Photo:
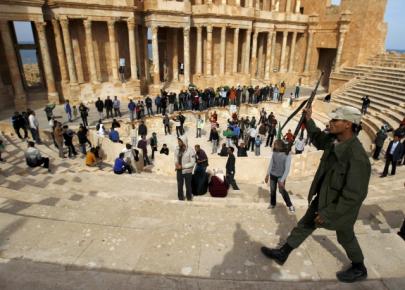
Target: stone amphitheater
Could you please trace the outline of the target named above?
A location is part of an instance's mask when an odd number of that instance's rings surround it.
[[[106,64],[106,70],[83,59],[83,67],[89,63],[93,68],[82,69],[82,75],[73,71],[79,67],[76,51],[81,43],[73,41],[73,48],[63,50],[70,59],[56,55],[51,48],[48,57],[42,57],[46,86],[27,90],[18,70],[18,61],[10,53],[9,38],[5,34],[5,19],[44,21],[25,17],[43,15],[37,8],[51,10],[44,17],[70,13],[76,15],[70,18],[72,38],[77,37],[77,22],[82,20],[74,9],[85,9],[74,1],[36,1],[29,5],[24,1],[4,1],[0,15],[2,39],[0,43],[0,78],[0,99],[5,100],[0,112],[0,138],[5,141],[4,162],[0,163],[0,289],[261,289],[353,289],[405,290],[405,243],[397,234],[405,216],[405,167],[397,167],[397,175],[379,178],[385,162],[371,159],[372,171],[368,196],[361,209],[355,231],[365,255],[369,279],[352,285],[336,282],[335,273],[350,263],[332,231],[317,230],[290,258],[282,267],[262,256],[259,247],[280,244],[307,209],[307,194],[322,153],[309,146],[303,155],[293,155],[292,168],[287,185],[296,209],[293,215],[281,203],[272,211],[268,210],[269,191],[263,179],[272,151],[264,147],[261,156],[236,161],[239,191],[230,190],[228,197],[223,199],[199,195],[191,202],[177,202],[177,190],[172,163],[173,155],[157,157],[153,166],[138,174],[116,176],[110,166],[123,146],[96,137],[93,129],[98,116],[93,108],[90,112],[90,137],[102,146],[106,167],[102,170],[86,167],[82,158],[61,160],[50,138],[50,130],[43,111],[43,105],[50,101],[60,102],[74,91],[78,101],[83,101],[94,108],[94,96],[117,91],[124,104],[129,94],[151,93],[162,87],[176,91],[189,81],[202,85],[217,84],[216,76],[221,75],[220,57],[214,53],[212,71],[208,75],[206,55],[200,55],[204,69],[192,61],[189,80],[182,74],[166,83],[157,67],[147,62],[133,62],[141,67],[142,76],[123,84],[115,82],[111,64]],[[317,22],[324,30],[321,38],[330,33],[340,42],[333,41],[328,45],[340,50],[339,63],[328,67],[330,74],[328,88],[319,92],[313,106],[313,117],[320,128],[324,128],[331,110],[341,105],[361,106],[361,96],[370,95],[371,103],[368,114],[363,117],[363,129],[358,136],[368,154],[373,151],[373,140],[377,131],[384,123],[396,129],[405,116],[405,56],[400,54],[358,50],[358,58],[349,57],[337,25],[342,25],[344,34],[350,26],[347,13],[329,5],[327,11],[311,17],[299,14],[301,6],[315,9],[309,1],[204,1],[114,1],[110,4],[106,0],[88,4],[89,14],[98,25],[107,19],[95,14],[119,16],[145,12],[149,25],[158,20],[153,17],[160,9],[171,16],[165,20],[179,26],[175,17],[188,15],[258,22],[275,21],[274,32],[292,25],[298,30],[300,25],[315,33]],[[287,78],[290,86],[302,78],[302,96],[290,107],[285,103],[264,102],[256,105],[242,104],[238,109],[239,116],[259,116],[259,110],[273,111],[281,123],[309,95],[319,72],[316,62],[302,45],[297,45],[297,60],[307,58],[294,70],[285,64],[282,72],[283,37],[274,37],[277,48],[274,56],[282,59],[266,79],[266,63],[261,74],[249,68],[249,55],[243,61],[237,56],[236,72],[224,66],[231,83],[263,84]],[[36,109],[44,142],[36,147],[51,160],[51,174],[40,168],[30,169],[25,165],[24,154],[27,144],[16,137],[8,119],[13,111],[25,106]],[[172,153],[175,147],[175,136],[164,136],[161,116],[144,118],[149,130],[157,132],[159,144],[167,143]],[[196,112],[186,111],[186,132],[190,144],[200,144],[208,153],[210,146],[206,134],[200,139],[194,138]],[[230,116],[229,108],[214,108],[197,114],[207,118],[214,109],[218,112],[221,128]],[[128,141],[129,122],[127,112],[123,110],[120,133],[123,140]],[[210,168],[224,168],[226,160],[210,154]],[[342,1],[343,7],[351,6],[359,13],[362,7],[352,1]],[[66,36],[66,18],[56,18]],[[325,42],[315,37],[313,54]],[[332,103],[322,102],[327,90],[332,93]],[[136,14],[135,21],[142,36],[142,18]],[[171,3],[186,10],[166,12]],[[30,11],[6,14],[16,6]],[[59,104],[53,113],[64,117],[63,107]],[[264,48],[254,62],[266,61]],[[295,128],[298,119],[294,118],[286,129]],[[68,68],[49,63],[62,60]],[[302,38],[311,47],[306,31]],[[70,126],[75,130],[80,122],[76,120]],[[354,23],[361,17],[353,13]],[[159,64],[159,57],[152,62]],[[79,78],[72,83],[72,76]],[[219,40],[219,32],[213,38]],[[103,74],[109,75],[103,82]],[[42,25],[37,25],[40,34]]]

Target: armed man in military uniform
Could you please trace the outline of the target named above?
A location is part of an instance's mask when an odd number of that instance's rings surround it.
[[[286,261],[291,251],[299,246],[317,228],[323,228],[336,231],[338,241],[345,250],[348,257],[352,262],[352,266],[346,270],[338,272],[336,276],[341,282],[354,282],[367,278],[367,270],[364,264],[364,256],[354,233],[354,226],[361,206],[367,194],[371,170],[370,162],[362,145],[354,133],[355,127],[360,123],[361,113],[358,109],[348,106],[338,108],[329,114],[330,118],[330,132],[326,133],[317,128],[311,117],[312,109],[305,109],[306,125],[312,144],[324,152],[319,166],[311,186],[308,197],[309,207],[307,211],[290,234],[285,244],[279,249],[271,249],[263,246],[261,250],[265,256],[274,260],[281,265]]]

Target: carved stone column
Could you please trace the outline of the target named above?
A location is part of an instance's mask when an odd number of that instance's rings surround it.
[[[235,28],[234,33],[234,42],[233,59],[233,72],[235,75],[238,71],[238,58],[239,40],[239,28]]]
[[[291,50],[290,55],[289,66],[288,70],[289,72],[293,72],[295,59],[295,48],[296,46],[297,32],[295,31],[294,30],[291,45]]]
[[[251,76],[254,77],[256,76],[257,66],[257,46],[258,36],[258,32],[256,29],[253,35],[252,48],[251,65]]]
[[[298,0],[296,1],[295,12],[296,13],[298,13],[296,14],[300,13],[301,2],[302,1]]]
[[[69,28],[69,22],[67,19],[64,19],[60,20],[62,31],[65,49],[67,62],[68,64],[68,68],[69,74],[70,84],[77,84],[77,79],[76,68],[75,66],[73,52],[71,40]]]
[[[235,0],[235,5],[239,7],[240,5],[240,0]]]
[[[342,53],[345,37],[347,31],[343,30],[340,30],[339,33],[339,40],[336,57],[335,66],[335,71],[337,71],[339,69],[341,60]]]
[[[160,75],[159,58],[158,39],[158,26],[152,26],[152,44],[153,64],[153,83],[156,85],[160,84]]]
[[[85,28],[86,42],[87,60],[89,68],[90,80],[94,83],[98,83],[98,81],[96,67],[94,55],[93,41],[92,34],[92,24],[91,20],[84,20],[83,23]]]
[[[150,79],[150,70],[149,65],[148,46],[148,27],[143,27],[142,31],[143,33],[143,42],[144,60],[144,72],[146,81],[149,83]]]
[[[313,31],[308,31],[308,35],[307,48],[305,60],[304,71],[306,74],[309,70],[310,63],[311,61],[312,49],[313,37],[315,32]]]
[[[35,26],[38,34],[39,44],[40,46],[41,56],[43,63],[43,67],[45,75],[45,79],[48,91],[48,99],[50,102],[58,104],[59,102],[59,95],[57,91],[56,92],[55,82],[49,51],[46,35],[45,28],[46,30],[46,22],[35,22]]]
[[[184,82],[187,87],[190,83],[190,27],[185,27],[183,30],[184,53],[183,55],[184,59]]]
[[[341,64],[341,60],[344,43],[346,34],[348,32],[349,28],[349,24],[351,21],[351,12],[347,11],[343,11],[340,18],[339,39],[339,40],[336,57],[335,66],[335,71],[339,70],[339,68]]]
[[[115,19],[114,21],[113,19],[108,21],[108,26],[109,40],[111,59],[112,79],[113,82],[117,81],[118,79],[117,51],[116,46],[115,27]]]
[[[135,20],[132,18],[128,19],[127,20],[128,34],[129,46],[130,60],[131,76],[131,80],[138,80],[137,71],[137,61],[136,57],[137,53],[136,53],[135,32],[135,27],[136,29]]]
[[[212,73],[212,35],[213,27],[210,25],[208,25],[207,28],[207,46],[206,65],[206,73],[207,75],[211,75]]]
[[[245,59],[245,73],[247,74],[249,73],[250,65],[249,67],[250,59],[250,48],[251,36],[252,30],[250,29],[248,29],[246,35],[246,44]]]
[[[222,0],[222,5],[227,5],[227,0]]]
[[[0,27],[2,40],[3,42],[5,55],[9,70],[12,84],[14,92],[14,102],[16,110],[25,110],[27,103],[27,98],[24,89],[15,51],[13,46],[13,42],[11,36],[11,32],[7,21],[0,21]]]
[[[225,61],[226,43],[226,28],[224,25],[222,28],[221,26],[221,30],[220,49],[220,73],[221,75],[225,74]]]
[[[178,81],[178,35],[177,33],[178,29],[176,28],[174,29],[173,30],[173,57],[172,61],[173,73],[173,80]]]
[[[283,31],[283,37],[281,53],[280,62],[280,72],[284,72],[286,71],[285,64],[286,46],[287,45],[288,31]]]
[[[272,53],[271,53],[274,48],[272,41],[273,41],[273,31],[269,31],[267,37],[266,59],[265,62],[266,63],[265,70],[265,78],[266,80],[270,79],[270,73],[272,69],[271,57]]]
[[[201,26],[197,26],[197,42],[196,61],[196,73],[199,75],[201,75],[202,71],[202,28]]]
[[[258,0],[256,0],[255,7],[256,10],[260,10],[260,1]]]
[[[286,11],[284,12],[288,13],[291,13],[291,0],[287,0],[286,5]]]
[[[280,4],[279,0],[276,0],[274,7],[274,10],[273,11],[279,12],[279,8]]]
[[[53,19],[52,21],[54,36],[55,37],[56,51],[61,77],[61,82],[65,84],[68,82],[68,73],[66,65],[65,55],[62,38],[60,30],[59,23],[57,20]]]
[[[270,66],[271,72],[273,72],[274,62],[275,57],[276,43],[277,31],[274,31],[271,44],[271,51],[270,62]]]
[[[276,0],[271,0],[271,11],[275,11],[276,6],[275,8],[275,6]]]

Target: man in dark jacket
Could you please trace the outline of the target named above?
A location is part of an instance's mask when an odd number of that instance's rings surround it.
[[[148,95],[145,100],[146,108],[147,108],[147,112],[148,116],[154,115],[153,114],[152,105],[152,103],[153,105],[152,100],[149,95]]]
[[[296,248],[319,227],[336,231],[338,241],[345,250],[349,258],[352,262],[352,266],[348,270],[337,272],[336,277],[343,282],[354,282],[367,278],[367,270],[365,266],[362,251],[354,233],[354,226],[361,206],[367,194],[369,181],[371,173],[371,166],[366,153],[363,147],[353,131],[353,124],[359,124],[361,117],[361,113],[358,109],[348,106],[344,106],[337,109],[330,114],[330,133],[326,134],[316,127],[315,123],[311,118],[311,109],[306,109],[306,126],[313,145],[324,152],[319,166],[311,186],[308,198],[309,204],[307,211],[292,231],[285,244],[279,249],[273,249],[262,247],[262,253],[280,264],[284,264],[292,250]]]
[[[103,118],[104,103],[103,102],[99,97],[98,99],[95,103],[95,106],[99,114],[99,119],[102,120]]]
[[[141,121],[141,122],[138,128],[138,136],[143,136],[141,135],[147,136],[147,128],[145,124],[144,125],[144,121]]]
[[[22,116],[19,112],[15,112],[13,116],[12,117],[12,124],[15,132],[20,139],[26,139],[28,136],[28,132],[26,127],[24,123],[26,123],[25,122]],[[23,129],[24,133],[24,138],[22,137],[20,133],[20,129]]]
[[[234,148],[232,147],[228,147],[228,157],[226,165],[226,179],[229,185],[230,184],[234,190],[239,190],[239,187],[238,187],[234,178],[235,174],[235,157],[233,153],[234,152]]]
[[[403,145],[400,141],[400,135],[397,131],[394,134],[394,140],[391,141],[388,146],[385,156],[386,160],[384,169],[382,175],[379,177],[386,177],[388,173],[390,163],[392,165],[391,174],[391,175],[395,175],[397,163],[401,160],[403,151],[404,150]]]
[[[380,153],[383,146],[386,138],[387,138],[387,135],[384,129],[384,127],[380,127],[382,128],[377,132],[376,137],[374,141],[376,147],[373,155],[373,159],[378,160],[379,158]]]
[[[106,111],[106,118],[112,118],[113,116],[113,102],[108,95],[106,100],[105,100],[104,104]]]
[[[185,131],[184,132],[184,127],[185,119],[186,119],[184,115],[182,115],[181,111],[178,116],[178,119],[180,123],[180,134],[183,135],[184,135]]]

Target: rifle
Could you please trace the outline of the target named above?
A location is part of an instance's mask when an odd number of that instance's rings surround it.
[[[321,81],[324,74],[324,72],[322,72],[318,80],[316,85],[309,98],[301,103],[299,107],[289,116],[281,128],[281,131],[291,119],[305,106],[306,110],[312,106],[313,100],[314,100],[319,86]],[[303,111],[302,115],[298,123],[293,135],[295,139],[299,132],[302,126],[302,125],[305,121],[305,112]]]

